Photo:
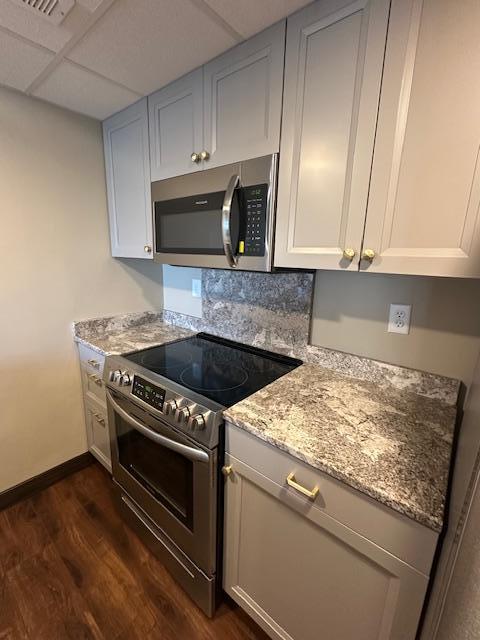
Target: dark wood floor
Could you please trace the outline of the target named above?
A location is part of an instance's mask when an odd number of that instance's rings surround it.
[[[223,604],[213,620],[209,620],[190,600],[162,566],[123,523],[114,510],[110,478],[96,463],[0,513],[0,639],[65,640],[69,639],[146,640],[266,640],[266,635],[240,610],[229,601]]]

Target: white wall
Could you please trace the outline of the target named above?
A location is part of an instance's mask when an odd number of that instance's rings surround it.
[[[0,90],[0,377],[0,492],[85,451],[86,444],[79,371],[71,331],[72,320],[162,307],[161,268],[146,261],[121,261],[110,258],[101,131],[99,123],[5,89]]]
[[[163,265],[163,305],[165,309],[200,318],[202,317],[202,297],[194,297],[192,291],[192,280],[201,280],[201,276],[202,270],[198,268],[182,267],[178,267],[167,265]]]

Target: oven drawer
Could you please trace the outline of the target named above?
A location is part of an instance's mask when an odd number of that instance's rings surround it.
[[[90,452],[111,472],[112,468],[111,462],[110,439],[108,425],[107,413],[105,408],[98,401],[87,398],[85,400],[85,408],[87,435],[87,439]]]
[[[139,537],[161,562],[207,616],[212,617],[216,607],[215,597],[216,593],[216,579],[214,575],[208,576],[195,565],[155,524],[147,515],[121,488],[118,484],[114,482],[114,494],[117,507],[123,518],[136,533]]]
[[[360,492],[267,443],[247,432],[226,422],[226,465],[234,465],[234,461],[230,461],[229,454],[275,483],[278,487],[278,497],[293,507],[302,510],[318,510],[360,534],[428,576],[430,572],[438,537],[437,533],[374,500]],[[293,474],[292,480],[308,491],[318,487],[318,495],[313,500],[287,484],[287,478]]]

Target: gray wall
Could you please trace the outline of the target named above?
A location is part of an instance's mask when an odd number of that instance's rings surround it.
[[[318,271],[316,277],[312,319],[311,342],[316,345],[357,354],[461,379],[469,386],[480,347],[480,280],[455,279]],[[191,297],[191,276],[198,277],[198,270],[170,267],[164,270],[164,288],[169,292],[165,299],[165,308],[199,317],[202,313],[199,300]],[[387,321],[390,302],[412,304],[411,330],[409,335],[387,333]]]
[[[318,271],[316,276],[311,339],[312,343],[431,372],[461,379],[469,385],[480,349],[480,280],[406,276],[390,276],[377,274]],[[387,333],[387,322],[390,302],[412,304],[411,330],[409,335]]]

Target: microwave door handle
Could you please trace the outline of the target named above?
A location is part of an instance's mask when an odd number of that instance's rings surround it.
[[[237,175],[233,175],[230,179],[225,194],[222,209],[222,237],[224,250],[229,266],[236,269],[239,260],[233,251],[231,235],[231,211],[234,194],[236,189],[240,182],[240,177]]]
[[[163,436],[145,426],[127,413],[113,398],[112,394],[107,390],[106,395],[113,408],[128,424],[147,438],[154,442],[180,454],[193,461],[204,462],[209,462],[209,455],[205,452],[199,449],[193,448]]]

